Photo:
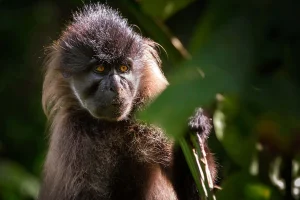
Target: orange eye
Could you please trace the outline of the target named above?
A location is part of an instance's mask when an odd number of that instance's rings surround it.
[[[96,72],[103,72],[105,69],[105,67],[101,65],[99,67],[98,65],[95,69]]]
[[[124,72],[128,71],[128,67],[124,65],[122,65],[121,67],[120,65],[120,69],[123,73]]]

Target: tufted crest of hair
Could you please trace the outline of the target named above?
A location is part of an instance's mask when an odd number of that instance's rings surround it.
[[[137,60],[139,64],[141,81],[135,101],[135,106],[138,107],[148,102],[159,94],[168,84],[160,68],[161,62],[157,52],[157,44],[150,39],[144,38],[133,30],[132,26],[129,25],[126,19],[122,18],[118,12],[104,5],[98,4],[94,4],[85,7],[73,15],[73,19],[62,34],[60,38],[56,41],[46,50],[47,58],[45,68],[45,76],[43,88],[43,109],[47,116],[51,118],[59,111],[67,109],[81,109],[78,101],[70,88],[67,77],[85,70],[86,65],[93,58],[103,59],[108,62],[112,62],[129,57]]]

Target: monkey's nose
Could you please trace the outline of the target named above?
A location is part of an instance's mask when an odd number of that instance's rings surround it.
[[[110,91],[117,94],[117,93],[121,93],[120,92],[122,88],[122,87],[120,83],[120,78],[116,75],[112,75],[114,76],[111,76],[109,88]]]
[[[117,91],[116,87],[112,87],[112,86],[108,89],[112,92],[117,93]]]
[[[112,86],[109,88],[110,92],[111,92],[117,95],[121,94],[123,90],[123,88],[119,86],[115,85],[116,86]]]

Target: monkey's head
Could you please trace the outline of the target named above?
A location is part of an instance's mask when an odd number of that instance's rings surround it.
[[[144,38],[133,30],[128,24],[126,20],[120,16],[117,12],[105,6],[99,4],[95,4],[84,8],[81,12],[76,13],[73,20],[63,33],[59,40],[51,47],[51,52],[49,61],[46,70],[46,75],[44,85],[43,101],[45,112],[50,115],[63,107],[78,109],[85,109],[95,118],[111,120],[121,120],[125,119],[138,107],[153,98],[163,90],[168,84],[160,68],[160,60],[157,53],[155,42]]]

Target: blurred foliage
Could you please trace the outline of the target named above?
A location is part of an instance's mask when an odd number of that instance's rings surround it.
[[[171,84],[163,94],[144,112],[140,114],[143,119],[160,125],[175,139],[181,138],[186,128],[186,120],[197,106],[205,107],[212,115],[216,135],[212,134],[209,140],[210,146],[219,164],[219,172],[218,185],[224,189],[215,191],[217,199],[299,199],[300,189],[299,159],[300,127],[300,61],[299,57],[300,47],[300,1],[254,0],[237,1],[207,0],[109,0],[108,4],[118,9],[128,18],[130,23],[136,24],[142,34],[151,38],[161,44],[168,54],[162,52],[163,68]],[[46,120],[41,108],[42,66],[44,55],[43,49],[59,36],[60,32],[68,21],[72,12],[83,5],[81,0],[60,1],[56,0],[38,0],[16,1],[0,0],[0,44],[1,50],[0,87],[2,110],[0,126],[0,200],[27,200],[35,198],[39,187],[39,179],[47,146],[47,137],[45,133]]]

